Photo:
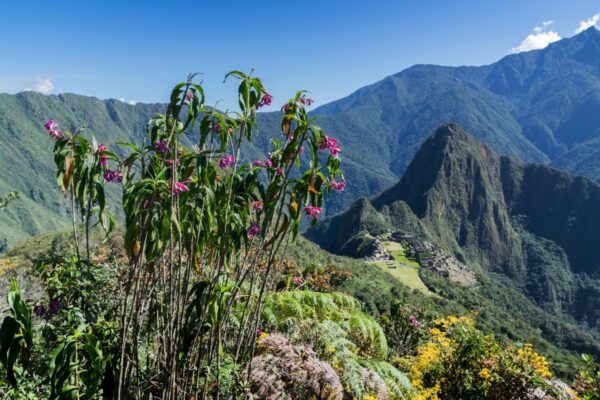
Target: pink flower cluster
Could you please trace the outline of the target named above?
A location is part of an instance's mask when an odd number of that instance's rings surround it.
[[[185,98],[185,102],[187,103],[191,103],[195,97],[193,92],[191,91],[190,91],[186,93]]]
[[[109,156],[104,153],[108,151],[107,147],[103,144],[99,144],[97,149],[97,153],[99,158],[99,161],[102,166],[107,166],[109,157]]]
[[[302,95],[298,100],[298,102],[306,106],[311,106],[314,101],[312,98],[309,98],[304,95]]]
[[[63,133],[59,128],[58,124],[54,121],[52,120],[48,120],[44,126],[47,131],[48,131],[49,136],[53,138],[57,141],[64,138],[64,134]]]
[[[266,159],[263,164],[263,161],[257,159],[252,162],[252,165],[255,167],[262,167],[263,165],[268,168],[271,168],[272,166],[272,162],[270,159]]]
[[[339,191],[343,191],[345,188],[345,182],[336,182],[335,180],[331,180],[330,183],[330,189],[332,190]]]
[[[325,136],[324,140],[321,141],[319,148],[321,150],[329,150],[332,156],[337,157],[341,149],[337,143],[337,140],[332,138],[327,138],[329,137]]]
[[[261,230],[259,226],[257,224],[253,224],[248,228],[247,233],[248,237],[251,238],[259,234]]]
[[[116,183],[120,183],[122,180],[122,175],[121,171],[117,170],[113,171],[107,169],[104,174],[104,178],[107,182]]]
[[[256,107],[258,109],[259,109],[265,106],[270,106],[272,102],[272,95],[267,92],[265,92],[259,101]]]
[[[418,320],[416,316],[414,315],[410,315],[408,319],[411,326],[412,325],[414,327],[419,327],[421,324]]]
[[[252,202],[252,206],[253,210],[258,211],[262,211],[263,209],[263,205],[261,201],[257,200]]]
[[[219,165],[222,169],[226,168],[234,164],[235,160],[233,156],[234,155],[228,155],[220,159]]]
[[[312,216],[314,221],[316,221],[318,217],[318,215],[322,212],[322,208],[320,207],[316,207],[312,205],[307,205],[309,206],[304,207],[304,211],[307,216]]]
[[[304,95],[302,95],[302,96],[298,98],[297,103],[299,103],[305,106],[310,106],[313,104],[314,100],[311,98],[309,98]],[[287,113],[290,109],[290,103],[286,103],[281,107],[281,111],[285,113]]]
[[[167,139],[161,139],[163,140],[159,140],[154,143],[154,148],[157,153],[162,153],[160,154],[167,152],[169,148],[169,143]]]
[[[179,182],[174,182],[171,189],[171,192],[173,196],[177,196],[182,193],[184,192],[188,192],[189,190],[188,186],[186,184]]]
[[[301,276],[297,276],[293,278],[294,285],[295,284],[299,286],[303,283],[304,283],[304,278]]]

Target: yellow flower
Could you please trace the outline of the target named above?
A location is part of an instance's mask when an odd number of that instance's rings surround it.
[[[491,374],[488,368],[483,368],[479,373],[479,377],[480,377],[485,380],[489,380],[491,378]]]

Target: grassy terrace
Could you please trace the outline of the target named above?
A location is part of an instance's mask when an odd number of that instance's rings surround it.
[[[401,243],[388,241],[383,243],[386,251],[394,257],[395,261],[375,261],[374,264],[375,264],[389,273],[405,285],[413,289],[418,290],[427,295],[432,295],[419,276],[419,264],[414,260],[406,257],[405,250]]]

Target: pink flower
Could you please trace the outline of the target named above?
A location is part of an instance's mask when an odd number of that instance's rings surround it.
[[[222,128],[220,124],[219,123],[215,123],[213,126],[213,130],[216,132],[220,132]]]
[[[330,150],[331,155],[335,157],[337,157],[339,153],[340,151],[341,153],[341,148],[339,146],[335,145]]]
[[[264,165],[268,168],[271,168],[272,166],[272,161],[270,159],[266,159],[264,163],[266,164]]]
[[[64,136],[62,131],[53,129],[49,131],[49,136],[54,138],[57,141],[63,138]]]
[[[309,98],[308,98],[304,95],[302,95],[298,100],[298,102],[302,104],[307,106],[311,106],[314,101],[313,99]]]
[[[267,92],[265,92],[256,107],[258,109],[265,106],[270,106],[272,101],[272,95]]]
[[[264,210],[263,209],[263,205],[261,201],[257,200],[252,202],[252,206],[253,210],[258,211]]]
[[[410,324],[414,327],[419,327],[421,325],[419,321],[418,320],[415,315],[410,315],[408,319]]]
[[[298,154],[302,155],[303,154],[305,150],[304,147],[299,147],[298,150]]]
[[[254,160],[252,164],[255,167],[262,167],[263,164],[261,160]]]
[[[298,285],[302,285],[300,284],[304,283],[304,278],[301,276],[297,276],[293,278],[293,280],[294,284]]]
[[[193,92],[191,91],[190,91],[186,93],[185,98],[185,102],[190,103],[194,98],[195,97]]]
[[[149,199],[145,199],[145,201],[144,199],[141,205],[141,208],[146,209],[144,208],[148,208],[151,204],[151,201]]]
[[[54,121],[52,120],[50,120],[46,122],[44,126],[47,130],[52,131],[50,130],[55,130],[58,128],[58,124]]]
[[[339,191],[343,191],[345,188],[345,182],[336,182],[335,180],[331,180],[330,183],[330,189],[332,190]]]
[[[284,104],[281,108],[281,111],[285,113],[287,113],[288,112],[290,107],[289,104],[290,103],[288,103]]]
[[[336,157],[341,150],[341,149],[338,145],[336,139],[328,138],[326,135],[325,137],[321,142],[319,148],[321,150],[329,150],[332,156]]]
[[[104,174],[104,178],[107,182],[118,183],[122,181],[122,175],[121,171],[117,170],[113,171],[107,169]]]
[[[277,168],[276,169],[275,173],[278,177],[279,176],[283,175],[284,171],[283,172],[283,168],[279,167]]]
[[[174,160],[170,159],[165,159],[164,162],[169,166],[173,166],[174,162]],[[180,165],[181,164],[181,160],[179,159],[176,160],[176,165]]]
[[[97,153],[102,153],[108,151],[107,147],[103,144],[99,144],[97,149]]]
[[[318,215],[322,212],[322,208],[320,207],[315,207],[311,205],[307,205],[309,206],[304,207],[304,211],[307,216],[312,216],[314,221],[316,221],[318,217]]]
[[[179,182],[175,182],[172,186],[172,190],[171,191],[173,196],[178,196],[180,193],[189,191],[189,188],[183,183]]]
[[[105,166],[108,164],[108,159],[110,158],[106,155],[105,154],[101,154],[99,157],[99,159],[100,165]]]
[[[227,129],[228,135],[231,135],[234,131],[235,130],[231,127],[230,127]]]
[[[253,224],[248,228],[247,233],[248,237],[251,238],[255,236],[261,232],[260,228],[257,224]]]
[[[168,151],[168,146],[169,144],[167,139],[161,139],[163,140],[159,140],[154,143],[154,148],[157,153],[164,153]]]
[[[219,165],[222,169],[226,168],[229,166],[234,164],[234,158],[232,155],[228,155],[220,159]]]

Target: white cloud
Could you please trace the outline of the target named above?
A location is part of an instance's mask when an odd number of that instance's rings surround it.
[[[31,91],[38,92],[43,94],[47,94],[51,93],[54,89],[54,85],[50,78],[45,78],[37,77],[35,82],[32,85],[32,87],[23,89],[26,91]]]
[[[579,22],[579,27],[573,32],[576,34],[580,33],[585,30],[593,26],[596,26],[600,19],[600,13],[598,13],[586,20],[583,20]]]
[[[555,42],[561,39],[561,38],[557,32],[551,30],[550,26],[555,22],[551,20],[543,21],[542,25],[533,28],[533,33],[528,35],[521,43],[520,45],[510,50],[510,53],[517,53],[539,49],[543,49],[551,43]]]
[[[135,105],[140,102],[136,100],[127,100],[124,98],[119,98],[118,100],[122,102],[126,103],[130,105]]]

